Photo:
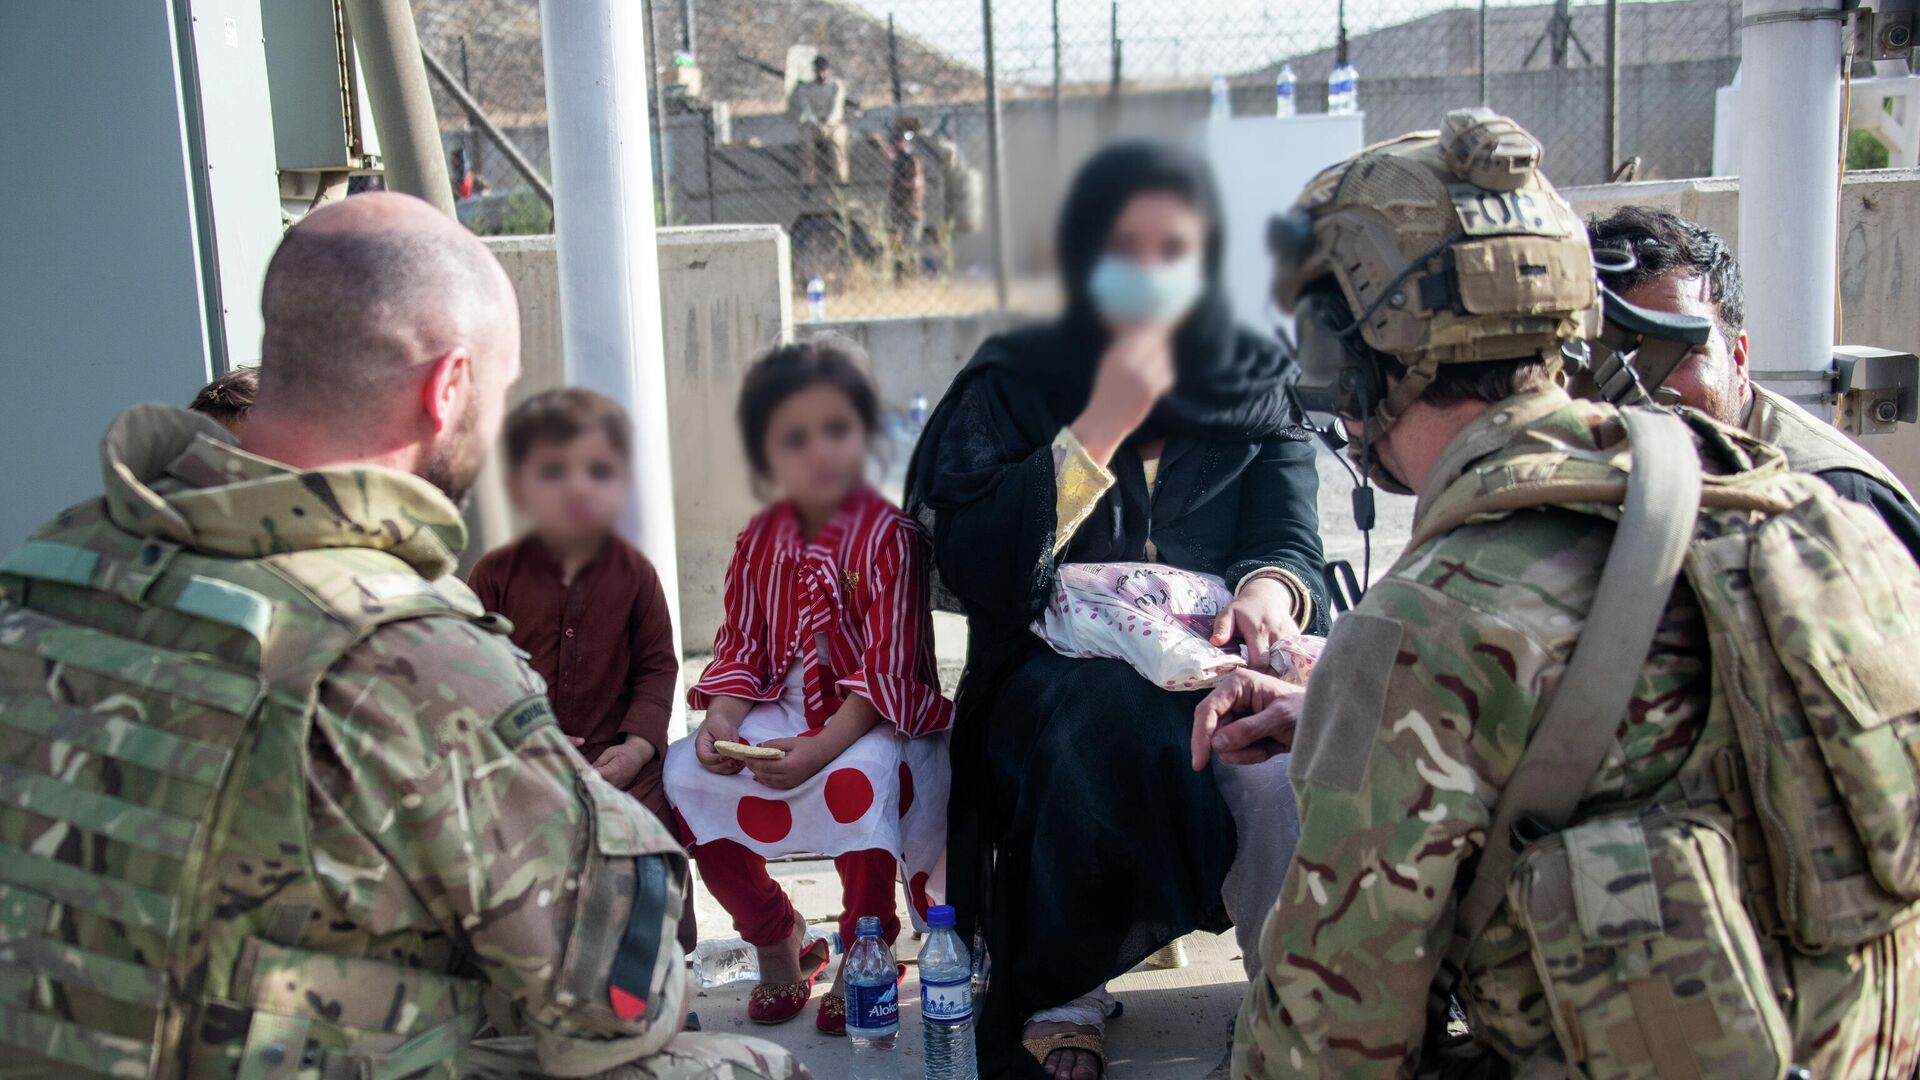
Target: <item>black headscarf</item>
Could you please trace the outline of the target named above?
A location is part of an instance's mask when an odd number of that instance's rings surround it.
[[[1133,437],[1135,442],[1171,436],[1227,440],[1261,439],[1278,433],[1293,423],[1286,388],[1296,372],[1291,356],[1276,340],[1237,325],[1221,282],[1222,242],[1221,205],[1210,167],[1196,153],[1168,144],[1142,141],[1117,144],[1098,152],[1077,173],[1059,218],[1056,244],[1067,309],[1057,320],[1018,329],[989,341],[956,380],[956,385],[986,366],[997,366],[1044,393],[1059,423],[1071,422],[1088,400],[1097,367],[1111,337],[1091,298],[1087,284],[1127,203],[1137,194],[1161,192],[1177,195],[1200,211],[1208,224],[1202,259],[1207,288],[1175,333],[1176,384]]]

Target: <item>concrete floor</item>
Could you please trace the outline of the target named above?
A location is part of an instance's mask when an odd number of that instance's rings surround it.
[[[1114,981],[1110,988],[1124,1005],[1124,1014],[1108,1022],[1109,1075],[1121,1080],[1202,1080],[1221,1065],[1226,1053],[1230,1025],[1247,987],[1234,937],[1196,934],[1182,940],[1189,962],[1181,968],[1159,970],[1142,967]],[[813,1006],[786,1024],[767,1028],[747,1021],[746,1004],[751,984],[695,991],[691,1003],[706,1031],[749,1034],[776,1042],[797,1054],[818,1080],[836,1080],[849,1074],[849,1040],[821,1035],[813,1028],[818,999],[826,993],[839,960],[816,983]],[[830,925],[839,907],[838,881],[829,860],[808,860],[773,864],[772,871],[810,923]],[[901,997],[901,1036],[902,1077],[917,1077],[921,1072],[919,994],[914,956],[920,944],[904,931],[896,952],[909,966]],[[734,936],[729,918],[702,888],[696,902],[702,939]],[[903,893],[898,902],[903,913],[908,905]]]

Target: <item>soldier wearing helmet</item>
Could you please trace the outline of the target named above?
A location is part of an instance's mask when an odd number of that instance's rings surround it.
[[[1710,531],[1739,529],[1745,518],[1716,509],[1734,488],[1820,500],[1769,446],[1703,418],[1574,399],[1563,389],[1562,364],[1602,331],[1602,298],[1582,224],[1539,171],[1540,146],[1513,121],[1479,108],[1448,113],[1442,128],[1375,145],[1321,174],[1272,230],[1278,302],[1296,318],[1306,403],[1340,418],[1353,457],[1379,487],[1417,496],[1414,542],[1334,629],[1308,691],[1237,671],[1195,710],[1194,759],[1249,763],[1289,750],[1303,827],[1283,892],[1265,924],[1256,974],[1235,1029],[1233,1076],[1777,1076],[1800,1064],[1821,1077],[1910,1076],[1920,1040],[1912,901],[1889,900],[1896,932],[1807,956],[1762,926],[1707,943],[1743,963],[1693,963],[1702,927],[1750,927],[1737,870],[1662,888],[1667,820],[1633,817],[1678,805],[1713,823],[1671,850],[1718,851],[1744,819],[1727,804],[1742,787],[1707,614],[1690,584],[1670,585]],[[1694,478],[1666,522],[1665,556],[1634,587],[1602,589],[1643,544],[1633,495],[1669,472]],[[1597,681],[1618,688],[1617,709],[1599,705],[1592,768],[1543,765],[1570,726],[1553,715],[1590,706],[1577,691]],[[1567,813],[1544,831],[1511,814],[1522,779],[1555,785]],[[1627,814],[1619,842],[1572,845],[1601,814]],[[1557,865],[1573,899],[1535,902],[1550,874]],[[1565,841],[1558,864],[1526,861],[1546,835]],[[1634,606],[1642,639],[1610,632]],[[1576,673],[1575,648],[1591,625],[1597,641]],[[1536,498],[1545,487],[1580,497]]]

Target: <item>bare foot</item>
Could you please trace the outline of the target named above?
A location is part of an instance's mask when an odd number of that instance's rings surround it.
[[[1054,1080],[1101,1080],[1103,1064],[1099,1056],[1090,1051],[1068,1048],[1053,1050],[1042,1064],[1044,1071]],[[1059,1033],[1074,1032],[1095,1035],[1101,1034],[1100,1028],[1063,1022],[1031,1022],[1025,1028],[1024,1039],[1042,1038]]]
[[[795,925],[788,938],[772,946],[757,947],[761,984],[795,984],[803,981],[799,955],[806,942],[806,928],[804,923],[796,918]]]

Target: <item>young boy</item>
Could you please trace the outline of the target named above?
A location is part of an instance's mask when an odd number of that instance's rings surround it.
[[[486,555],[473,569],[469,583],[488,610],[502,614],[513,624],[512,641],[530,654],[530,665],[544,678],[559,725],[601,775],[645,804],[671,830],[675,829],[661,778],[678,667],[664,594],[653,563],[613,530],[629,489],[631,431],[629,419],[617,403],[585,389],[569,388],[537,394],[512,410],[505,424],[509,495],[516,510],[531,522],[530,535]],[[679,935],[689,951],[696,939],[690,891]]]
[[[258,388],[258,368],[249,366],[235,368],[210,382],[198,392],[186,408],[209,416],[237,437],[243,434],[248,415],[255,402]]]

